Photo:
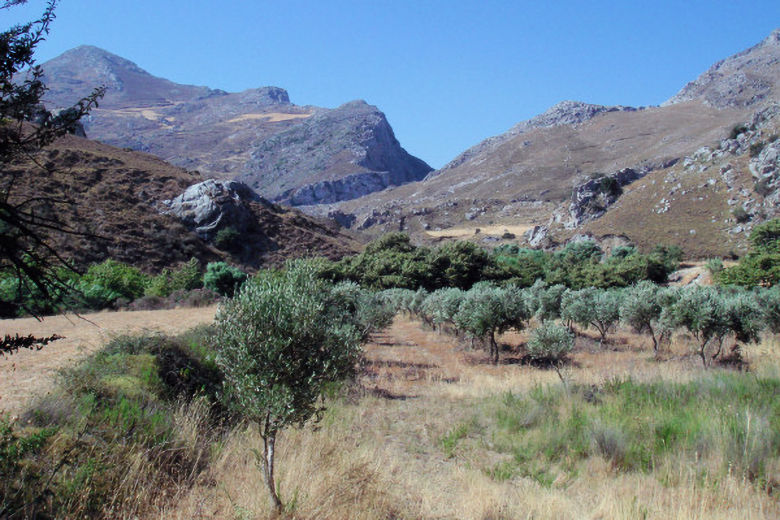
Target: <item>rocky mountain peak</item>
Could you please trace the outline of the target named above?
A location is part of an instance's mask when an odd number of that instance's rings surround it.
[[[259,106],[282,105],[290,105],[290,100],[288,92],[283,88],[272,86],[267,86],[254,89],[249,89],[238,94],[242,104]]]
[[[661,105],[665,106],[697,99],[707,105],[717,108],[742,108],[762,104],[778,98],[777,85],[780,79],[780,29],[775,29],[769,36],[756,45],[716,63],[695,80],[689,83],[674,96]]]
[[[768,37],[764,39],[761,43],[762,46],[780,46],[780,28],[777,28],[770,33]]]
[[[48,90],[44,101],[51,108],[69,106],[78,99],[87,95],[96,87],[103,85],[108,88],[101,104],[108,107],[121,108],[133,106],[143,106],[166,105],[208,95],[213,92],[205,87],[179,85],[154,76],[131,61],[100,48],[88,45],[83,45],[65,52],[41,65]]]
[[[604,112],[625,111],[632,111],[637,110],[633,107],[617,106],[605,106],[570,100],[565,100],[554,105],[541,114],[533,118],[518,124],[510,130],[510,133],[516,134],[531,128],[546,128],[561,125],[573,125],[582,123],[589,120],[595,116]]]

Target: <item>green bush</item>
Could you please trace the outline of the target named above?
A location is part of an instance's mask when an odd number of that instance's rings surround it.
[[[84,283],[92,285],[99,285],[110,291],[112,291],[129,300],[143,296],[146,285],[148,284],[149,278],[137,268],[131,266],[111,259],[108,259],[101,263],[90,266],[82,279]]]
[[[565,359],[572,349],[574,344],[574,335],[565,327],[548,321],[533,330],[527,343],[526,349],[529,357],[535,360],[543,360],[557,363]]]
[[[203,286],[203,278],[200,272],[200,264],[196,257],[192,259],[178,268],[173,270],[165,268],[158,275],[151,278],[146,287],[144,295],[163,298],[170,296],[174,291],[188,291],[199,288]]]
[[[722,285],[739,285],[747,287],[764,286],[772,286],[780,283],[780,219],[774,219],[755,226],[750,235],[751,251],[738,265],[724,269],[716,276],[716,281]]]
[[[214,245],[219,249],[226,251],[233,251],[237,249],[240,244],[241,235],[234,227],[228,226],[218,231],[215,236],[214,241]]]
[[[238,269],[223,262],[213,262],[207,264],[205,273],[203,277],[203,284],[205,288],[224,296],[232,297],[241,285],[246,281],[247,277],[246,273]]]
[[[732,214],[738,223],[743,223],[748,222],[751,218],[750,214],[741,206],[737,206],[732,210]]]

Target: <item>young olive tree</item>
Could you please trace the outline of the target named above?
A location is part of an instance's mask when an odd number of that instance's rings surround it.
[[[557,364],[563,361],[573,348],[574,340],[574,335],[569,331],[567,327],[556,324],[554,322],[548,321],[535,328],[531,333],[527,346],[527,352],[530,358],[536,360],[547,360]]]
[[[528,356],[532,359],[538,361],[547,361],[552,365],[564,385],[568,388],[566,380],[561,372],[561,367],[569,354],[573,348],[574,342],[574,334],[566,327],[555,323],[551,321],[546,321],[532,331],[526,346]]]
[[[660,288],[651,281],[642,281],[632,287],[625,289],[620,308],[620,318],[622,322],[630,326],[639,333],[646,332],[650,334],[653,344],[653,351],[657,356],[660,328],[658,323],[661,316],[662,308],[659,296]]]
[[[461,302],[463,298],[464,291],[457,288],[443,288],[430,293],[423,302],[421,308],[422,315],[434,325],[441,328],[444,324],[448,323],[455,325],[454,318],[458,311]]]
[[[696,351],[706,369],[708,365],[707,356],[707,350],[718,337],[723,337],[729,330],[729,322],[723,298],[714,287],[692,286],[679,291],[677,301],[664,308],[661,320],[667,328],[671,329],[683,327],[696,339]]]
[[[503,288],[479,284],[464,293],[462,302],[454,319],[457,327],[474,338],[480,338],[483,342],[488,341],[490,359],[497,364],[499,360],[499,351],[495,336],[513,328],[519,330],[523,329],[526,321],[531,317],[521,289],[514,286]]]
[[[575,323],[583,327],[591,326],[597,329],[600,334],[600,342],[603,343],[606,339],[606,334],[619,322],[620,312],[621,292],[617,290],[604,290],[591,287],[575,291],[568,291],[562,296],[561,311],[561,317],[565,320]]]
[[[524,289],[527,304],[532,315],[536,317],[539,321],[543,322],[560,318],[561,302],[563,295],[567,290],[565,286],[559,284],[548,287],[545,281],[541,279],[537,279],[531,287]]]
[[[244,284],[235,297],[225,302],[219,307],[216,318],[216,361],[224,374],[224,400],[227,405],[241,416],[255,423],[263,442],[263,450],[254,452],[263,474],[271,502],[278,513],[282,508],[274,478],[275,446],[278,432],[291,425],[301,426],[314,417],[315,421],[322,410],[322,396],[328,387],[353,375],[361,353],[361,343],[365,336],[360,317],[344,295],[345,290],[337,291],[327,282],[317,278],[315,269],[305,262],[293,262],[284,271],[262,271],[252,280]]]

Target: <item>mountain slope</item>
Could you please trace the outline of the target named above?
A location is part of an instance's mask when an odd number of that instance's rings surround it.
[[[37,163],[25,162],[12,165],[7,173],[9,178],[19,173],[12,192],[18,199],[44,195],[73,202],[50,207],[67,225],[85,235],[52,233],[51,240],[60,254],[81,267],[110,257],[152,271],[197,257],[202,261],[227,260],[251,267],[280,263],[289,257],[319,255],[336,258],[355,251],[357,244],[351,236],[342,232],[334,223],[310,218],[295,210],[287,209],[262,201],[247,203],[250,221],[249,231],[242,239],[243,248],[234,254],[218,250],[191,230],[183,221],[164,213],[163,201],[175,198],[188,187],[203,180],[198,174],[175,167],[151,155],[120,149],[69,134],[38,154]]]
[[[744,51],[718,62],[695,80],[689,83],[674,96],[663,104],[670,105],[686,101],[697,100],[716,108],[739,107],[750,107],[771,99],[778,99],[780,78],[780,29],[776,29],[760,43]]]
[[[95,86],[105,84],[108,92],[99,108],[84,122],[89,136],[115,146],[148,152],[184,168],[200,171],[204,176],[228,179],[236,177],[260,190],[261,195],[273,201],[295,204],[329,202],[354,198],[385,187],[423,178],[431,169],[426,163],[410,155],[401,147],[384,115],[378,109],[363,102],[351,102],[334,109],[291,105],[287,91],[277,87],[265,87],[236,93],[178,84],[153,76],[129,61],[95,47],[81,46],[41,65],[50,90],[45,99],[50,108],[68,106]]]
[[[344,221],[374,233],[404,228],[422,239],[436,239],[455,227],[460,235],[470,228],[473,240],[496,242],[503,233],[511,241],[511,234],[499,230],[543,226],[553,240],[562,240],[578,232],[586,222],[613,211],[608,205],[572,222],[570,213],[579,202],[574,198],[584,195],[580,188],[595,179],[612,178],[629,168],[620,178],[635,181],[652,174],[654,180],[703,147],[716,148],[733,133],[735,126],[750,122],[755,114],[779,101],[777,82],[780,77],[780,31],[775,31],[761,43],[717,64],[662,106],[644,108],[608,107],[566,100],[531,120],[522,122],[505,133],[479,143],[421,181],[330,206],[329,210]],[[601,234],[622,234],[621,222],[632,228],[637,240],[644,244],[652,235],[642,236],[646,207],[642,204],[624,204],[619,217],[602,218]],[[734,224],[720,210],[714,213],[707,208],[708,220],[720,219],[717,236],[708,242],[717,251]],[[690,226],[684,239],[681,234],[653,234],[656,238],[691,246]],[[750,136],[741,153],[770,139],[771,135]],[[737,178],[750,179],[744,159],[732,165]],[[655,228],[663,227],[663,219],[684,218],[687,210],[675,215],[654,214]],[[485,237],[484,229],[498,230],[497,235]],[[733,247],[738,248],[741,238],[732,236]],[[327,209],[311,207],[306,210],[324,213]],[[703,199],[698,198],[687,205],[701,204]],[[707,254],[700,247],[695,254]]]

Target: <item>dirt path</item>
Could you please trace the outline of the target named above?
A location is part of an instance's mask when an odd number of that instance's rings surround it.
[[[0,358],[0,411],[15,413],[21,410],[31,397],[42,394],[52,387],[56,371],[104,345],[112,337],[121,334],[148,331],[176,334],[199,324],[212,322],[217,306],[209,307],[166,310],[159,311],[107,312],[85,315],[81,318],[72,315],[47,317],[41,323],[32,318],[0,320],[0,335],[23,335],[48,336],[56,334],[66,337],[49,345],[40,351],[21,351],[14,355]]]

